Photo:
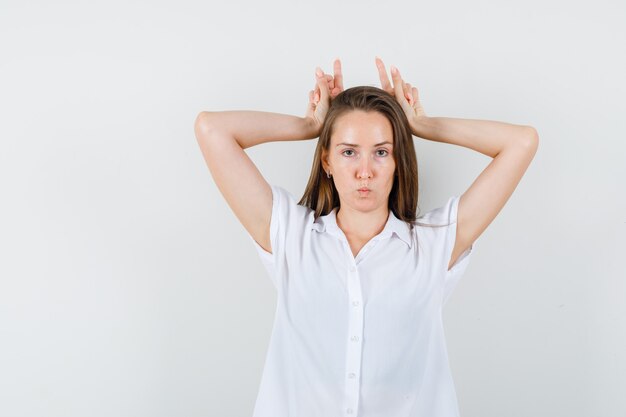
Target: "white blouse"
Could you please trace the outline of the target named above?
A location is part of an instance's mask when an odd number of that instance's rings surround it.
[[[249,235],[277,292],[277,302],[272,332],[253,417],[451,417],[459,415],[457,399],[448,359],[442,319],[442,309],[468,264],[474,245],[462,254],[449,272],[447,268],[454,247],[459,196],[451,197],[446,204],[419,217],[419,222],[443,227],[415,226],[411,232],[408,223],[397,218],[391,210],[384,229],[369,241],[354,258],[344,233],[336,223],[336,209],[314,221],[314,210],[298,204],[293,195],[282,187],[271,185],[273,197],[270,231],[272,254],[266,251]]]

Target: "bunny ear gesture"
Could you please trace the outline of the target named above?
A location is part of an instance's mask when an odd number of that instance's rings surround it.
[[[376,66],[377,66],[381,83],[381,88],[395,97],[404,111],[408,119],[412,123],[416,118],[427,117],[419,100],[418,89],[403,81],[399,71],[396,67],[391,66],[391,70],[393,85],[391,83],[387,75],[384,64],[380,58],[376,56]]]
[[[343,78],[341,64],[340,60],[336,59],[334,62],[334,79],[331,79],[331,92],[330,90],[331,99],[333,99],[344,90],[343,83]]]
[[[334,62],[333,69],[334,73],[334,77],[329,74],[325,74],[325,78],[327,82],[328,89],[331,100],[344,90],[343,83],[343,78],[341,64],[340,60],[337,58]],[[316,83],[315,89],[312,91],[313,95],[314,102],[321,100],[320,93],[320,84]],[[316,69],[316,75],[318,70],[321,71],[321,69]]]
[[[334,60],[334,77],[329,74],[324,74],[321,68],[316,67],[316,82],[314,90],[309,91],[309,104],[307,108],[306,117],[310,118],[314,121],[314,125],[320,130],[330,106],[330,101],[343,91],[343,78],[340,59]]]

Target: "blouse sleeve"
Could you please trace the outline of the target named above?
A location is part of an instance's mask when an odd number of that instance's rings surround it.
[[[278,276],[279,271],[277,267],[280,259],[285,250],[286,238],[286,232],[289,228],[290,219],[294,218],[294,209],[297,203],[292,195],[288,191],[281,187],[270,184],[272,191],[272,207],[270,223],[270,238],[272,253],[267,251],[246,231],[256,250],[258,255],[267,271],[274,286],[278,288],[279,281]]]
[[[446,227],[444,249],[444,263],[445,273],[443,297],[443,303],[445,304],[462,276],[467,268],[476,243],[478,239],[474,241],[472,245],[463,252],[452,266],[450,270],[447,269],[452,255],[456,240],[458,206],[461,195],[451,197],[444,208],[448,218],[449,227]]]
[[[449,271],[448,266],[450,261],[456,240],[457,218],[460,196],[454,196],[449,198],[446,204],[430,211],[425,214],[418,219],[428,227],[421,228],[424,240],[430,247],[431,256],[430,261],[434,263],[433,269],[441,278],[443,304],[445,304],[455,288],[458,282],[463,275],[468,265],[476,242],[462,253]]]

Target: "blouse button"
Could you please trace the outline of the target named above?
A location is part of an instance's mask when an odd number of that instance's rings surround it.
[[[358,342],[359,338],[358,336],[353,336],[352,335],[351,340],[356,342],[357,340]]]
[[[349,378],[355,378],[356,374],[354,373],[350,373],[349,376]]]
[[[353,301],[352,304],[354,306],[358,306],[359,305],[359,301]]]
[[[346,410],[348,414],[352,414],[353,412],[354,411],[350,408],[349,408]]]
[[[352,272],[356,271],[356,269],[353,265],[352,267],[351,265],[350,270]]]

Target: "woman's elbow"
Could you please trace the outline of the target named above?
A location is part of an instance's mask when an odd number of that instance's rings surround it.
[[[520,142],[523,146],[534,153],[538,147],[539,138],[537,130],[532,126],[525,126],[526,134],[525,132],[524,139]]]
[[[211,131],[215,130],[216,124],[212,112],[206,111],[201,111],[197,116],[194,123],[194,130],[197,138],[210,135]]]

